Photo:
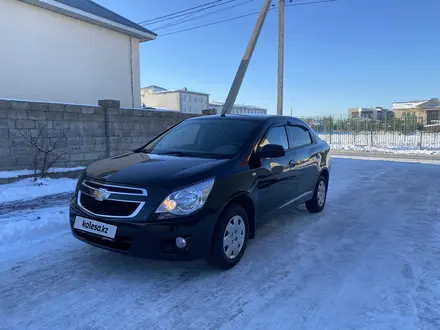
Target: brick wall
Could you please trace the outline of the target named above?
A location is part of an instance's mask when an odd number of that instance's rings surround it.
[[[127,109],[121,109],[118,101],[110,100],[99,101],[99,106],[92,106],[7,100],[0,100],[0,170],[27,169],[32,169],[32,156],[33,149],[21,133],[27,136],[36,136],[40,131],[40,127],[45,126],[44,137],[49,143],[57,140],[67,132],[67,145],[62,143],[62,150],[70,151],[57,162],[56,167],[70,167],[86,165],[96,160],[115,155],[138,147],[147,142],[157,134],[180,121],[194,116],[177,112]]]

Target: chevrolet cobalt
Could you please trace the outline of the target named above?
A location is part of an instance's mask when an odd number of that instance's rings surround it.
[[[278,211],[304,203],[311,213],[321,212],[325,206],[329,181],[331,157],[329,145],[316,134],[305,122],[293,117],[251,115],[197,116],[181,122],[162,133],[145,145],[133,151],[96,162],[88,166],[80,176],[70,207],[70,224],[73,235],[80,240],[98,247],[139,256],[186,260],[203,257],[215,266],[225,269],[235,266],[242,258],[247,246],[248,240],[254,238],[257,224]]]

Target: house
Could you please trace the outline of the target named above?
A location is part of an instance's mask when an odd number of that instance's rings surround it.
[[[142,105],[146,107],[158,107],[170,110],[179,111],[185,113],[202,114],[202,110],[207,110],[209,103],[209,94],[191,91],[185,88],[174,90],[168,90],[159,86],[151,85],[141,89],[141,95]]]
[[[358,118],[363,119],[380,120],[382,121],[386,119],[388,120],[392,118],[394,116],[393,112],[389,110],[382,107],[375,107],[373,108],[352,108],[348,109],[348,114],[350,119],[356,119]]]
[[[232,107],[231,113],[236,114],[267,114],[267,109],[262,108],[254,106],[248,105],[234,104],[233,109]],[[220,114],[222,110],[224,103],[220,102],[216,102],[214,101],[209,104],[209,108],[211,109],[215,109],[216,113]]]
[[[429,100],[418,101],[400,102],[393,102],[393,110],[396,114],[396,118],[401,118],[409,116],[422,117],[425,124],[430,124],[439,120],[440,120],[440,100],[437,98],[433,98]]]
[[[139,43],[155,39],[156,34],[133,22],[89,0],[1,0],[0,4],[2,40],[0,68],[0,98],[20,99],[96,105],[98,100],[110,98],[120,100],[123,107],[140,107],[140,72]]]

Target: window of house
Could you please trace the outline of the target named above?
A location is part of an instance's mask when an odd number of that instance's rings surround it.
[[[278,126],[280,127],[275,127],[270,129],[270,130],[266,136],[262,141],[259,146],[260,148],[268,144],[277,144],[283,146],[286,151],[289,148],[287,136],[285,126]]]
[[[292,148],[294,148],[304,146],[313,143],[309,132],[307,129],[300,126],[289,126],[287,127],[292,143]]]

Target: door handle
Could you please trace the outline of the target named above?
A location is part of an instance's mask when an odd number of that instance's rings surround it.
[[[290,167],[294,167],[296,163],[296,161],[292,159],[292,160],[289,161],[289,165]]]

